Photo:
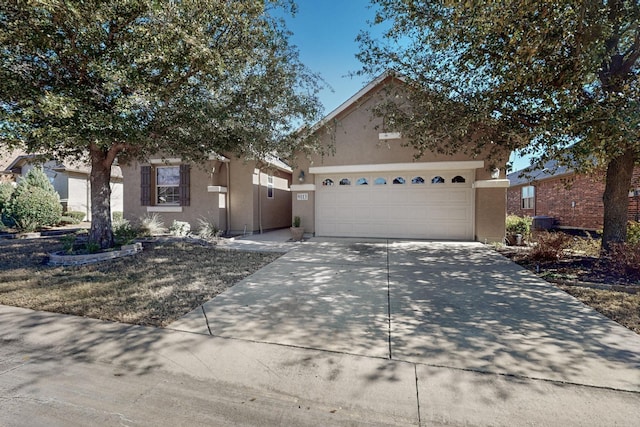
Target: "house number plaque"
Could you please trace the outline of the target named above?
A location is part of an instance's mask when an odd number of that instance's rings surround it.
[[[308,193],[298,193],[297,196],[297,200],[300,201],[307,201],[308,199]]]

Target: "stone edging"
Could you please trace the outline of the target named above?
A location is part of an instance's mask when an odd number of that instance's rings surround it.
[[[105,252],[101,252],[89,254],[77,255],[71,255],[64,253],[49,253],[48,265],[59,266],[82,265],[133,255],[143,250],[142,243],[137,242],[129,245],[123,245],[120,250],[116,250]]]

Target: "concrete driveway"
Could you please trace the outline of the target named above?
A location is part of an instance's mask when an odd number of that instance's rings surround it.
[[[314,349],[416,363],[416,375],[429,376],[434,367],[445,367],[468,371],[640,392],[640,336],[608,319],[479,243],[389,241],[385,240],[314,239],[301,245],[170,326],[171,329],[237,339]]]

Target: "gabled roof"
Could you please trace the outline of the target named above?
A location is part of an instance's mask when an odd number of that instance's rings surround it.
[[[16,169],[21,167],[37,159],[40,160],[46,160],[47,158],[41,155],[31,154],[26,154],[21,151],[15,151],[11,153],[14,156],[6,156],[5,164],[0,164],[3,173],[14,173]],[[90,168],[87,164],[80,162],[70,162],[64,163],[56,161],[57,165],[53,169],[59,172],[76,173],[86,175],[90,175]],[[122,172],[119,166],[114,165],[111,169],[111,178],[122,178]]]
[[[532,183],[533,182],[553,178],[573,173],[574,169],[567,166],[561,165],[555,160],[549,160],[541,167],[531,166],[508,174],[507,178],[510,182],[510,186],[515,186]]]
[[[389,78],[395,78],[404,81],[404,78],[392,70],[387,70],[369,83],[359,91],[348,99],[311,127],[309,132],[314,132],[335,118],[355,104],[384,81]]]

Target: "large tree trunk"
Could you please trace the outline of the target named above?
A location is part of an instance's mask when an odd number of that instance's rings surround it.
[[[97,148],[90,149],[91,163],[91,172],[90,176],[91,190],[91,226],[89,240],[94,243],[98,244],[101,249],[106,249],[114,246],[114,238],[112,230],[110,198],[111,194],[110,180],[111,174],[111,162],[107,160],[107,153]]]
[[[608,165],[606,177],[605,189],[603,198],[604,206],[604,226],[602,242],[602,246],[605,251],[609,250],[612,244],[625,242],[627,233],[628,207],[629,200],[628,196],[634,167],[635,153],[632,149],[628,149],[621,155],[611,160]]]

